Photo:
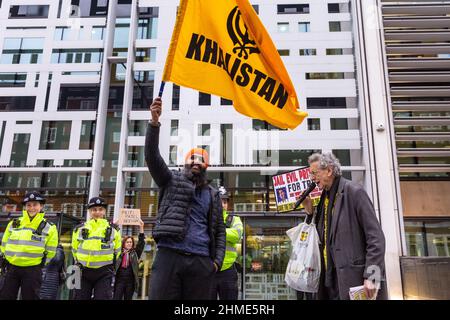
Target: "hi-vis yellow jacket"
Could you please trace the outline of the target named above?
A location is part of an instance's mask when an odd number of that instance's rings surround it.
[[[74,228],[72,238],[72,251],[74,259],[84,267],[96,269],[104,266],[113,264],[116,257],[120,254],[121,248],[121,236],[117,227],[113,226],[105,219],[92,219]]]
[[[58,243],[58,232],[55,225],[47,221],[44,217],[44,213],[37,213],[31,221],[28,212],[24,209],[22,217],[13,220],[8,224],[2,239],[1,247],[1,251],[9,263],[16,266],[25,267],[39,265],[44,262],[46,264],[55,256]],[[46,261],[42,260],[46,257]]]
[[[223,210],[224,221],[226,224],[226,250],[224,259],[223,264],[221,270],[222,271],[226,270],[232,267],[238,256],[237,248],[237,244],[241,241],[243,233],[243,225],[241,219],[237,216],[229,217],[233,219],[231,219],[230,223],[227,223],[228,218],[228,214],[226,210]]]

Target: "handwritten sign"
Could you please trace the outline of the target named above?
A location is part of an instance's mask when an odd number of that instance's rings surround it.
[[[299,169],[272,176],[272,180],[274,189],[277,208],[278,212],[285,212],[292,211],[297,200],[302,193],[302,192],[306,190],[312,181],[309,176],[310,172],[310,167]],[[313,201],[313,205],[317,205],[320,199],[321,191],[317,186],[310,194],[310,196]],[[303,208],[302,204],[298,209]]]
[[[135,225],[139,226],[140,224],[141,218],[141,214],[140,209],[129,209],[121,208],[120,213],[119,219],[116,223],[119,225]]]

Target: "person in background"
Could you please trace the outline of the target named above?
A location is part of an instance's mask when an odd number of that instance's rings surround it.
[[[16,300],[20,288],[22,300],[40,300],[39,294],[42,282],[42,268],[46,264],[55,256],[58,243],[58,232],[56,226],[45,219],[43,211],[45,200],[39,193],[34,191],[26,194],[23,200],[23,213],[22,217],[13,219],[7,226],[1,244],[1,252],[5,259],[7,264],[3,288],[0,294],[0,299],[5,300]]]
[[[43,270],[43,279],[41,288],[40,293],[40,300],[57,300],[60,286],[64,281],[64,269],[65,255],[64,250],[62,245],[60,243],[57,248],[55,256]]]
[[[116,274],[114,290],[114,300],[132,300],[134,292],[138,290],[139,280],[138,274],[139,268],[139,260],[143,252],[145,244],[144,223],[141,219],[140,229],[137,246],[132,236],[126,236],[122,242],[122,250],[116,261]]]
[[[226,228],[226,248],[224,260],[221,270],[215,276],[212,291],[212,299],[216,300],[218,298],[221,300],[238,300],[238,273],[235,265],[238,257],[237,246],[242,240],[243,232],[243,225],[241,220],[238,216],[230,215],[228,212],[229,196],[225,188],[222,185],[219,189],[223,210],[223,217]]]
[[[96,300],[111,300],[113,296],[112,282],[114,277],[114,266],[121,247],[121,237],[119,227],[111,223],[104,218],[106,213],[107,203],[103,198],[98,197],[94,197],[89,200],[88,207],[90,218],[91,219],[75,227],[72,236],[72,250],[75,264],[79,266],[81,270],[81,288],[75,289],[74,300],[91,300],[92,296]]]

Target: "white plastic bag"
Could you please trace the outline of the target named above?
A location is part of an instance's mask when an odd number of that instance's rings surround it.
[[[319,241],[318,234],[315,226],[312,222],[311,224],[302,223],[297,226],[288,230],[286,233],[291,240],[293,247],[292,253],[288,264],[285,276],[285,280],[288,286],[298,291],[311,293],[315,293],[318,291],[321,268],[320,261],[320,253],[318,241]]]

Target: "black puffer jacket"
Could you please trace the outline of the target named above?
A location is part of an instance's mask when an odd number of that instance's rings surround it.
[[[157,243],[162,237],[168,237],[181,241],[184,239],[187,228],[187,220],[195,190],[195,186],[182,172],[169,170],[161,156],[159,150],[159,127],[148,124],[145,145],[145,157],[150,173],[156,184],[160,187],[159,200],[159,205],[156,224],[153,230],[153,237]],[[211,198],[211,204],[208,216],[208,231],[210,238],[210,256],[219,267],[220,270],[225,253],[226,239],[225,226],[223,221],[221,200],[218,191],[211,186],[209,186]]]
[[[65,254],[62,245],[58,245],[56,252],[56,254],[45,268],[43,268],[43,279],[40,291],[40,299],[45,300],[55,300],[57,299],[60,286],[63,280],[61,275],[62,275],[64,267]]]

